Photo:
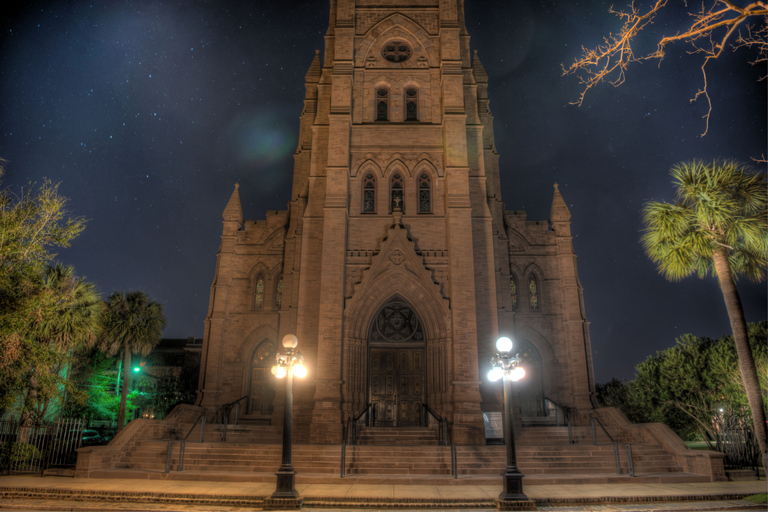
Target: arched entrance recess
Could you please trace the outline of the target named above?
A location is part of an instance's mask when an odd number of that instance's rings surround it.
[[[542,362],[540,354],[530,341],[524,339],[519,344],[515,351],[520,357],[521,366],[525,369],[526,373],[525,377],[516,383],[518,391],[518,396],[520,407],[520,413],[521,417],[539,417],[547,415],[544,400],[544,396]]]
[[[265,339],[252,352],[247,369],[249,372],[246,407],[246,414],[257,416],[271,416],[275,390],[275,379],[271,373],[271,368],[274,363],[277,350],[276,345],[271,340]]]
[[[421,411],[426,395],[426,379],[425,338],[423,328],[416,312],[401,298],[395,297],[386,304],[374,318],[368,334],[369,362],[369,399],[373,409],[373,426],[389,426],[400,427],[421,425]]]

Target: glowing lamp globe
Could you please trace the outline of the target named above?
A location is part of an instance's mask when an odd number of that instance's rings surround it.
[[[298,344],[298,340],[296,336],[292,334],[287,334],[282,340],[282,344],[285,348],[290,349],[295,349]]]
[[[522,379],[525,375],[525,371],[523,367],[517,366],[512,371],[510,375],[511,380],[513,381],[517,381]]]
[[[494,367],[489,371],[487,376],[489,380],[493,382],[497,381],[503,377],[503,373],[504,373],[502,369],[497,367]]]
[[[285,377],[287,373],[285,368],[281,366],[275,366],[274,365],[273,370],[274,375],[278,378],[283,378]]]
[[[496,345],[497,350],[501,352],[509,352],[512,348],[513,344],[511,339],[507,337],[502,337],[497,340]]]
[[[295,376],[299,378],[304,378],[307,374],[307,370],[305,366],[300,363],[293,366],[292,371],[294,375]]]

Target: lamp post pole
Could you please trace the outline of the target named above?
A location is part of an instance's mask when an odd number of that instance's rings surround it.
[[[276,491],[271,495],[271,499],[286,500],[295,500],[300,508],[299,492],[295,489],[295,472],[292,465],[292,396],[293,376],[303,378],[306,374],[306,370],[303,364],[303,357],[300,352],[295,350],[298,344],[297,336],[289,334],[283,338],[282,343],[286,350],[286,354],[278,354],[276,358],[276,364],[272,369],[272,373],[278,378],[286,377],[285,386],[285,402],[282,444],[282,460],[281,465],[277,472]]]
[[[517,381],[524,377],[525,371],[520,365],[519,355],[512,356],[510,352],[512,348],[512,342],[509,338],[503,337],[497,341],[496,346],[499,352],[491,358],[491,370],[488,375],[489,380],[494,381],[501,379],[503,383],[503,425],[506,450],[506,459],[507,465],[503,475],[503,489],[498,499],[504,502],[515,501],[528,501],[528,497],[524,494],[522,480],[524,476],[517,468],[512,398],[512,380]]]
[[[507,465],[504,473],[502,473],[503,479],[503,490],[498,499],[505,500],[527,500],[528,498],[523,492],[523,488],[522,479],[524,475],[519,471],[516,461],[516,450],[514,432],[514,425],[512,399],[512,384],[510,376],[505,374],[503,378],[503,388],[504,410],[503,418],[504,426],[504,435],[506,442],[506,459]]]
[[[273,498],[298,498],[299,494],[295,489],[295,472],[292,466],[292,396],[293,372],[288,369],[285,381],[285,397],[284,420],[282,442],[282,460],[281,465],[276,474],[277,477],[276,490],[272,495]],[[293,349],[288,349],[287,358],[293,357]]]

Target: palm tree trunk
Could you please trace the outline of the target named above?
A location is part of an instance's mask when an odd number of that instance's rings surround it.
[[[725,248],[714,251],[713,258],[721,289],[724,299],[733,333],[741,373],[752,415],[756,437],[761,451],[763,467],[768,469],[768,438],[766,434],[766,417],[756,367],[749,343],[743,309],[731,272],[727,254]]]
[[[119,433],[124,426],[125,422],[126,407],[129,384],[130,379],[131,357],[130,349],[127,346],[124,350],[123,375],[123,381],[118,418],[117,432]]]

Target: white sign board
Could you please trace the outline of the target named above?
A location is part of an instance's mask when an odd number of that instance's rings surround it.
[[[502,412],[484,412],[483,417],[485,429],[485,435],[486,439],[503,439],[504,436],[503,431],[503,427]]]

